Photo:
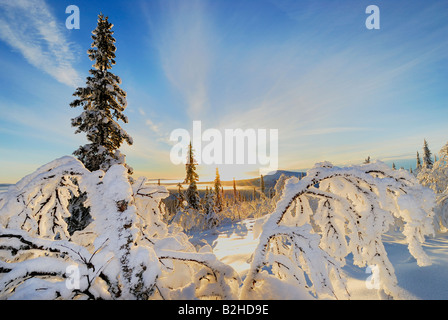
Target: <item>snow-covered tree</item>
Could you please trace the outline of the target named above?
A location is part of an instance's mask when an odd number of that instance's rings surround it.
[[[40,168],[34,173],[24,178],[11,188],[2,198],[0,210],[0,298],[33,299],[178,299],[211,298],[233,299],[237,297],[240,279],[234,270],[217,260],[208,247],[198,253],[184,233],[172,230],[163,222],[159,208],[161,200],[169,195],[165,187],[148,184],[145,177],[130,183],[127,169],[122,165],[114,165],[106,172],[101,170],[90,172],[74,157],[62,157]],[[70,235],[64,220],[67,216],[68,199],[78,192],[85,192],[93,221],[83,230]]]
[[[242,299],[255,298],[301,298],[312,297],[349,298],[350,294],[346,288],[344,274],[341,269],[346,262],[348,254],[352,254],[354,264],[360,267],[376,266],[379,271],[380,289],[390,296],[401,297],[393,267],[388,258],[383,244],[382,235],[388,231],[395,218],[402,220],[404,225],[403,232],[410,252],[420,266],[430,265],[429,259],[422,249],[425,235],[433,233],[432,216],[432,209],[435,203],[435,197],[433,191],[421,186],[413,175],[404,170],[393,170],[383,163],[379,162],[344,168],[334,167],[331,163],[325,162],[315,165],[302,180],[291,178],[286,181],[281,199],[277,203],[275,210],[268,216],[261,228],[256,228],[256,233],[260,233],[258,246],[254,253],[249,271],[245,279],[241,294]],[[271,292],[272,296],[266,296],[266,292]]]
[[[178,209],[172,220],[172,222],[180,226],[184,231],[201,230],[203,229],[203,208],[196,183],[199,179],[196,169],[197,164],[194,155],[194,151],[190,142],[188,151],[186,167],[186,179],[183,181],[189,185],[184,195],[185,201]]]
[[[125,164],[125,156],[118,150],[124,141],[131,146],[133,142],[132,137],[122,129],[118,121],[128,122],[127,118],[123,113],[127,105],[125,90],[120,89],[121,79],[109,71],[115,63],[115,41],[112,29],[113,25],[101,13],[98,17],[98,23],[96,29],[92,33],[93,42],[88,52],[89,58],[94,61],[93,69],[89,70],[90,75],[87,79],[86,86],[77,88],[73,95],[77,97],[69,106],[74,107],[82,107],[84,110],[81,115],[72,119],[72,126],[77,127],[76,133],[85,132],[89,143],[80,147],[73,154],[80,159],[88,170],[93,171],[101,169],[105,171],[115,164]],[[130,174],[133,169],[126,165]]]
[[[199,192],[198,191],[196,182],[200,179],[196,171],[196,167],[197,163],[194,157],[194,150],[190,141],[188,155],[186,166],[186,175],[185,182],[189,185],[187,189],[185,194],[186,200],[191,208],[195,210],[199,210],[201,209]]]
[[[422,166],[420,156],[418,151],[417,150],[416,163],[416,171],[420,169],[421,169]]]
[[[185,207],[184,202],[185,204],[185,198],[183,190],[182,192],[182,188],[183,188],[181,183],[177,183],[178,191],[176,199],[176,209],[184,208]]]
[[[432,154],[430,150],[429,149],[426,139],[424,139],[423,154],[423,166],[429,169],[431,169],[433,164]]]
[[[422,184],[429,187],[437,193],[442,193],[447,190],[448,184],[448,143],[442,147],[439,153],[439,160],[435,161],[430,169],[420,171],[417,177]]]
[[[448,143],[441,148],[438,160],[434,162],[431,168],[424,167],[418,172],[417,177],[421,184],[430,188],[437,194],[437,205],[434,210],[436,214],[435,216],[436,224],[441,231],[448,228],[448,179]]]
[[[219,212],[216,206],[216,197],[217,197],[216,193],[212,190],[208,191],[210,192],[206,192],[206,194],[204,197],[204,204],[203,208],[204,212],[203,214],[204,218],[204,222],[202,224],[204,229],[208,229],[213,228],[219,225],[221,219],[220,218],[218,214]]]

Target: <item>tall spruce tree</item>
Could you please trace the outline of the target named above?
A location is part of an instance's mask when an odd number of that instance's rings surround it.
[[[196,210],[200,210],[201,206],[200,202],[200,198],[196,183],[200,179],[196,171],[196,166],[197,164],[194,157],[194,150],[190,141],[188,156],[186,166],[186,176],[185,183],[190,184],[186,192],[186,200],[191,208]]]
[[[114,164],[124,164],[128,169],[130,175],[133,169],[125,164],[125,157],[118,149],[125,140],[129,146],[133,143],[132,138],[119,126],[118,121],[128,122],[128,118],[122,113],[127,105],[126,92],[119,87],[121,79],[109,71],[115,63],[115,54],[116,48],[112,30],[113,25],[100,13],[96,29],[92,31],[93,44],[87,52],[90,59],[94,61],[93,69],[89,70],[90,76],[87,77],[86,86],[77,88],[73,96],[79,97],[71,103],[71,107],[83,107],[84,110],[80,116],[72,119],[72,126],[77,127],[75,133],[85,132],[90,143],[80,147],[73,154],[91,171],[101,169],[106,171]]]
[[[432,155],[429,149],[426,139],[424,139],[423,154],[423,166],[429,169],[431,169],[433,165],[433,162]]]
[[[215,205],[217,212],[223,211],[222,210],[223,206],[221,190],[222,186],[221,182],[218,168],[216,168],[216,174],[214,182],[215,201]]]

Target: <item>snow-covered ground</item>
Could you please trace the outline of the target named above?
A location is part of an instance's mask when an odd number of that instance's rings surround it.
[[[254,239],[253,232],[254,219],[248,219],[241,222],[227,224],[218,228],[195,234],[191,240],[192,244],[198,244],[201,240],[205,240],[213,249],[214,254],[218,257],[218,259],[234,268],[238,272],[242,279],[249,268],[250,264],[249,260],[258,243],[258,239]]]
[[[448,299],[448,233],[432,238],[424,237],[433,233],[431,210],[436,204],[434,192],[418,184],[417,179],[405,170],[393,170],[381,163],[339,168],[327,162],[316,164],[303,179],[283,179],[283,188],[280,183],[273,199],[263,197],[254,207],[232,206],[238,213],[230,216],[262,216],[262,219],[247,219],[240,222],[228,222],[215,229],[193,233],[189,240],[196,246],[197,252],[177,226],[167,227],[163,222],[160,201],[169,194],[164,186],[146,185],[147,178],[142,177],[131,183],[124,165],[114,165],[106,173],[99,171],[90,172],[78,159],[66,156],[48,163],[22,179],[5,194],[0,194],[0,203],[2,260],[0,266],[4,273],[0,280],[0,298],[55,298],[147,299],[155,286],[154,298],[173,299],[307,299],[312,292],[318,299],[375,299],[388,297],[378,295],[379,288],[393,298],[416,299]],[[65,217],[71,216],[68,201],[81,192],[87,192],[92,222],[87,230],[71,235]],[[196,228],[209,228],[218,217],[209,212],[194,211],[190,207],[183,217],[193,224],[185,232],[189,233]],[[80,271],[77,277],[81,290],[67,285],[64,278],[69,277],[67,267],[73,265]],[[387,232],[390,224],[405,228],[400,232]],[[445,219],[445,211],[437,210],[437,218]],[[46,280],[42,276],[49,277],[48,265],[53,278]],[[245,280],[239,291],[239,278]],[[365,267],[355,267],[352,260]],[[34,250],[31,259],[28,250]]]
[[[444,300],[448,299],[448,234],[437,235],[433,238],[428,238],[424,245],[425,251],[432,260],[432,266],[419,267],[409,252],[401,234],[390,233],[384,236],[384,241],[388,256],[394,267],[399,286],[403,289],[403,298],[408,299],[436,300],[440,299]],[[218,228],[193,235],[191,241],[197,245],[204,240],[212,247],[215,254],[221,261],[233,267],[240,275],[243,280],[249,268],[251,255],[257,246],[258,239],[254,237],[254,232],[253,228],[256,220],[249,219],[241,222],[225,225]],[[377,291],[374,287],[374,281],[371,269],[354,266],[349,256],[344,270],[348,277],[347,286],[352,299],[379,299]]]

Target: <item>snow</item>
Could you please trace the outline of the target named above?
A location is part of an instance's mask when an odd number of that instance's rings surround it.
[[[422,267],[418,266],[416,260],[409,253],[406,242],[402,234],[390,232],[383,235],[383,241],[389,258],[395,269],[402,298],[411,300],[415,299],[422,300],[444,300],[448,299],[448,250],[448,234],[439,234],[434,237],[427,237],[423,246],[433,265]],[[240,222],[225,225],[215,229],[194,234],[190,240],[194,245],[201,246],[210,245],[218,259],[234,268],[238,273],[243,281],[249,269],[251,257],[257,246],[259,239],[254,236],[254,227],[261,219],[248,219]],[[343,272],[347,275],[347,286],[351,300],[377,300],[384,297],[379,296],[376,288],[366,284],[372,274],[367,267],[361,268],[353,265],[353,258],[349,257],[347,263],[343,268]],[[278,294],[284,299],[309,299],[310,295],[301,295],[283,283],[272,278],[269,282],[269,287]],[[265,295],[258,298],[262,299],[270,298]],[[276,288],[271,287],[276,284]]]
[[[293,178],[283,181],[284,187],[275,197],[276,204],[263,215],[247,215],[245,220],[220,220],[221,225],[194,229],[185,234],[178,225],[164,223],[162,199],[169,195],[165,187],[147,184],[148,178],[129,179],[127,168],[123,165],[113,165],[105,172],[101,170],[90,172],[74,157],[62,157],[47,164],[9,188],[0,200],[0,299],[79,299],[93,298],[114,299],[394,299],[448,299],[448,277],[446,271],[448,264],[448,233],[435,232],[432,224],[435,195],[431,189],[419,185],[415,177],[402,170],[392,170],[380,163],[344,168],[333,167],[329,162],[317,164],[303,179]],[[88,195],[84,204],[89,207],[93,221],[83,230],[68,235],[65,218],[69,197],[84,192]],[[78,269],[79,290],[74,290],[64,282],[70,275],[68,268]]]
[[[439,235],[435,237],[427,239],[423,246],[425,251],[431,260],[432,264],[430,266],[418,267],[414,258],[406,251],[406,245],[399,236],[389,236],[387,249],[392,263],[394,264],[399,284],[405,290],[414,298],[419,299],[448,299],[448,276],[446,271],[448,264],[448,235]]]
[[[262,219],[248,219],[240,222],[227,224],[215,229],[194,234],[190,241],[194,244],[200,246],[206,243],[212,248],[214,253],[218,259],[234,268],[239,273],[240,278],[244,278],[245,273],[247,272],[250,266],[249,260],[254,250],[258,243],[258,238],[254,237],[253,229],[255,222]]]

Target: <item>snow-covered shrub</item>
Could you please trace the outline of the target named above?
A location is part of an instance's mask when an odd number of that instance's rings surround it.
[[[203,223],[203,215],[200,211],[193,208],[187,205],[184,207],[179,207],[173,218],[170,223],[180,227],[184,232],[197,231],[203,230],[202,221]]]
[[[274,194],[272,198],[268,197],[263,193],[259,193],[260,198],[249,201],[238,202],[236,206],[230,207],[230,211],[235,211],[232,216],[240,219],[255,218],[260,218],[271,213],[275,208],[278,201],[281,198],[284,185],[288,177],[283,173],[278,179],[273,189],[273,194]]]
[[[217,298],[230,299],[236,297],[240,280],[234,270],[220,262],[211,252],[197,252],[184,233],[171,230],[162,220],[159,208],[161,200],[169,194],[164,187],[147,184],[145,177],[130,183],[127,168],[122,165],[113,165],[107,172],[99,171],[90,172],[74,157],[63,157],[40,168],[34,173],[24,178],[4,195],[0,212],[0,298],[38,299],[79,299],[83,298],[98,299],[146,299]],[[83,230],[69,234],[64,220],[69,214],[67,207],[71,196],[75,196],[84,191],[88,197],[84,205],[90,208],[92,222]]]
[[[243,285],[241,298],[266,298],[265,292],[270,292],[273,285],[288,288],[276,292],[284,294],[273,298],[314,297],[349,298],[350,294],[345,286],[345,277],[342,269],[349,254],[353,255],[353,263],[360,267],[376,265],[379,271],[380,287],[386,294],[396,298],[400,297],[396,276],[383,244],[382,236],[394,221],[394,217],[403,221],[404,226],[403,233],[408,244],[409,251],[420,266],[430,265],[429,259],[422,249],[425,235],[433,233],[432,216],[432,209],[435,203],[435,197],[433,191],[421,186],[415,177],[405,170],[392,170],[383,163],[379,162],[343,168],[335,167],[330,163],[324,162],[315,165],[302,180],[291,178],[285,182],[283,193],[271,215],[266,217],[266,221],[262,227],[258,246],[252,258],[251,266]]]
[[[417,171],[417,177],[421,184],[430,188],[437,193],[442,193],[447,190],[448,184],[448,143],[439,151],[439,159],[433,163],[431,167],[424,166]]]
[[[30,235],[54,239],[62,239],[66,240],[70,237],[66,220],[71,215],[68,209],[69,201],[72,197],[79,197],[79,188],[76,181],[89,172],[79,161],[73,161],[73,157],[64,157],[53,161],[41,167],[33,173],[23,178],[16,184],[10,187],[7,193],[4,194],[4,204],[0,210],[0,224],[6,228],[11,229],[20,229],[25,231]]]
[[[216,227],[220,224],[223,219],[221,213],[216,211],[216,207],[214,205],[214,200],[212,196],[206,195],[204,200],[205,204],[200,210],[197,210],[188,205],[184,207],[179,207],[170,223],[180,227],[183,231],[188,233],[202,231],[210,229]]]
[[[439,151],[439,159],[433,163],[431,167],[424,166],[417,171],[417,178],[423,186],[426,186],[432,189],[437,195],[437,204],[434,209],[435,215],[435,225],[438,229],[438,231],[446,231],[448,228],[448,156],[448,143]]]
[[[266,198],[262,199],[242,201],[223,206],[221,211],[216,211],[217,220],[220,224],[234,222],[252,218],[258,218],[268,214],[273,210],[270,199]]]
[[[446,232],[448,229],[448,188],[444,193],[440,194],[437,195],[437,203],[434,209],[435,215],[435,225],[438,227],[438,231],[442,232]]]

